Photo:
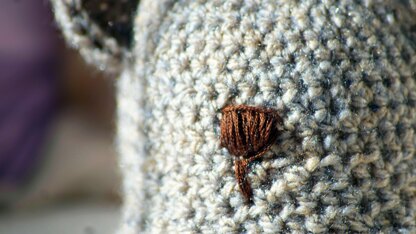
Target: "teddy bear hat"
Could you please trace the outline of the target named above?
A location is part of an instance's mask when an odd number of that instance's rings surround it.
[[[147,233],[360,233],[416,233],[416,160],[415,156],[416,142],[416,1],[349,0],[329,1],[306,0],[290,1],[277,0],[251,1],[224,0],[200,1],[145,0],[139,1],[52,0],[57,21],[69,43],[79,50],[86,61],[116,76],[117,96],[117,145],[123,180],[124,205],[118,234]],[[251,155],[262,155],[250,161]]]

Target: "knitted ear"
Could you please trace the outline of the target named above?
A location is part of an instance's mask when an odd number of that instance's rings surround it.
[[[130,49],[132,42],[132,26],[134,16],[139,0],[120,0],[116,1],[112,0],[51,0],[57,22],[65,37],[72,46],[79,50],[81,54],[87,62],[95,65],[101,70],[105,70],[106,72],[115,73],[119,72],[123,63],[129,56]]]

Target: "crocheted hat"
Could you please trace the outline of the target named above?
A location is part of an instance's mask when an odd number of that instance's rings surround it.
[[[294,232],[298,233],[415,232],[416,190],[416,85],[416,1],[349,0],[329,1],[308,0],[288,1],[277,0],[251,1],[222,0],[200,1],[145,0],[139,1],[84,1],[54,0],[56,18],[68,40],[79,49],[88,62],[94,63],[101,69],[117,73],[118,126],[117,143],[124,180],[124,197],[123,216],[118,233],[216,233],[271,233]],[[252,190],[251,203],[246,203],[234,174],[233,155],[220,144],[221,134],[220,127],[223,107],[243,105],[274,110],[282,120],[278,136],[262,157],[248,166],[247,177]],[[242,124],[231,129],[240,129],[245,128]]]

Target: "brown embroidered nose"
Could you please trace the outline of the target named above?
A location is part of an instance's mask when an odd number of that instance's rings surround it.
[[[248,167],[249,163],[265,154],[275,141],[278,135],[278,124],[282,125],[282,120],[275,110],[266,108],[241,105],[234,106],[230,105],[222,109],[221,132],[221,146],[227,148],[230,153],[236,157],[234,160],[235,176],[242,194],[247,202],[251,202],[252,190],[249,182],[247,179]]]

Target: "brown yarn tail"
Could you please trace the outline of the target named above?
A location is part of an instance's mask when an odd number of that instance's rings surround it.
[[[238,183],[239,187],[244,198],[247,203],[252,203],[252,190],[249,182],[247,177],[248,169],[248,164],[247,160],[238,160],[238,159],[234,161],[235,173],[236,179]]]

